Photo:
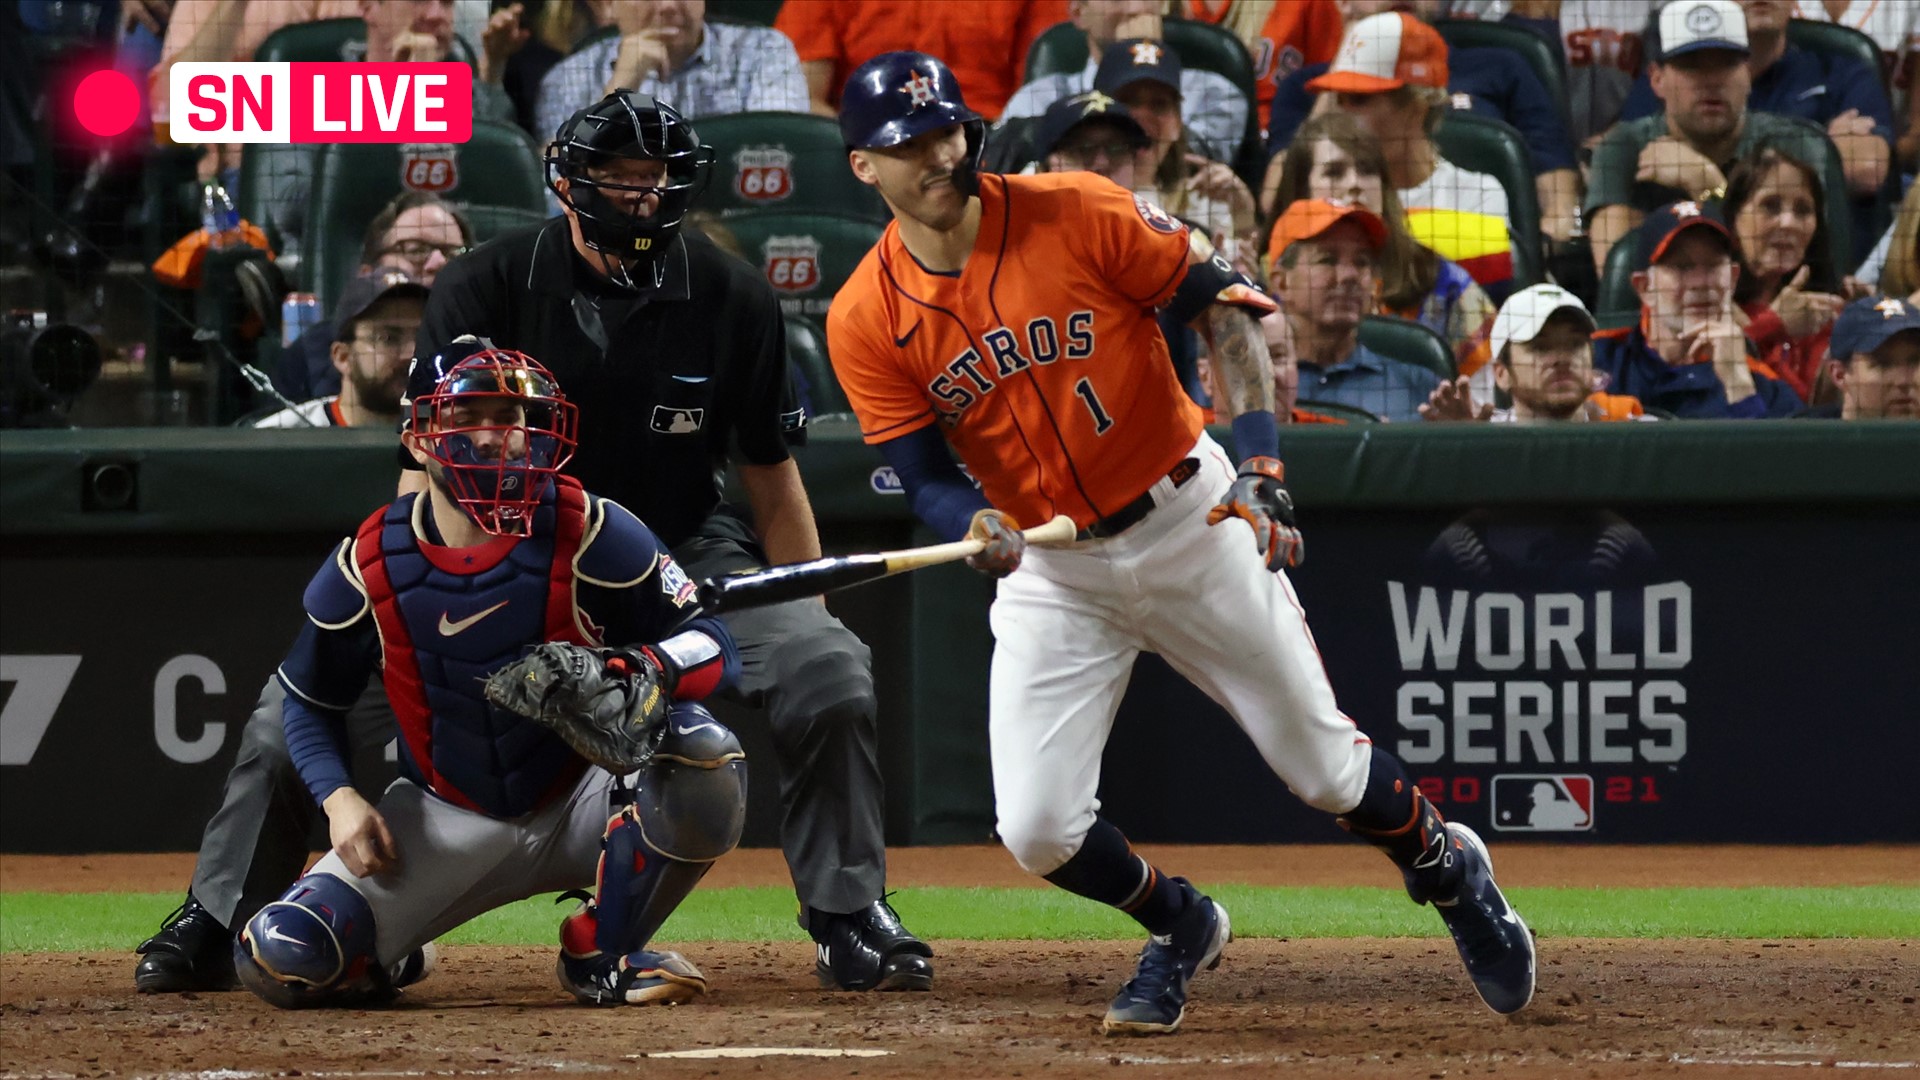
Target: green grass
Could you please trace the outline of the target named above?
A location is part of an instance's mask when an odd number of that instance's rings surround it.
[[[1538,934],[1559,937],[1652,938],[1920,938],[1920,886],[1868,886],[1839,888],[1516,889],[1509,896]],[[1137,926],[1119,913],[1051,888],[924,888],[899,891],[892,900],[917,933],[930,938],[1103,940],[1139,937]],[[1409,904],[1398,890],[1375,888],[1270,888],[1224,885],[1213,892],[1231,911],[1237,934],[1264,937],[1438,937],[1442,923],[1425,909]],[[0,893],[0,952],[132,950],[178,902],[177,894],[78,894]],[[702,890],[668,923],[661,936],[670,940],[800,940],[792,894],[782,886]],[[442,939],[454,943],[542,945],[554,943],[559,917],[573,908],[540,896],[484,915]]]

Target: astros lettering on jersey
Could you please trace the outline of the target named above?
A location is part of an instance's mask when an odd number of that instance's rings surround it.
[[[1201,414],[1178,385],[1154,312],[1180,285],[1190,258],[1187,228],[1155,205],[1092,173],[981,177],[982,222],[974,251],[958,274],[927,272],[910,256],[892,223],[836,297],[827,317],[829,355],[870,442],[881,444],[939,421],[992,504],[1024,524],[1067,513],[1082,527],[1113,513],[1146,490],[1189,453],[1202,429]],[[1042,229],[1059,244],[1010,244],[1008,238]]]

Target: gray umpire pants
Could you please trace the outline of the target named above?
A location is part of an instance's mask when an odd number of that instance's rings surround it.
[[[881,897],[885,881],[883,790],[878,760],[877,710],[868,647],[812,599],[723,615],[740,651],[743,675],[729,698],[766,712],[779,771],[781,841],[800,903],[824,912],[852,912]],[[245,728],[220,806],[204,831],[192,884],[193,895],[224,926],[235,928],[288,887],[305,867],[309,833],[322,815],[301,780],[287,750],[282,715],[284,689],[271,678]],[[397,725],[383,689],[376,679],[347,715],[349,753],[364,753],[397,737]],[[761,564],[735,541],[696,536],[673,554],[695,580]]]

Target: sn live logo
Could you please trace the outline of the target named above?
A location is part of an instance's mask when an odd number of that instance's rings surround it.
[[[172,140],[184,143],[464,143],[472,137],[472,69],[460,62],[301,62],[279,63],[229,62],[184,62],[173,65],[169,74],[169,118]]]

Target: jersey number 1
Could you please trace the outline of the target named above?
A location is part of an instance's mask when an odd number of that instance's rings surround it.
[[[1083,401],[1093,417],[1096,435],[1104,435],[1113,425],[1113,421],[1101,403],[1088,378],[1083,377],[1074,385],[1074,391]]]

